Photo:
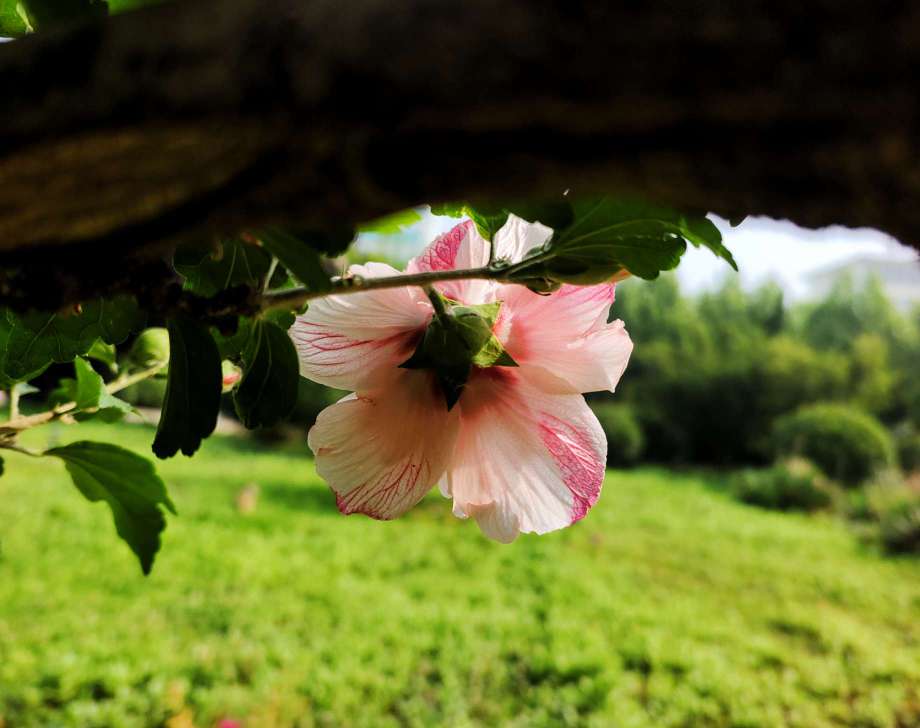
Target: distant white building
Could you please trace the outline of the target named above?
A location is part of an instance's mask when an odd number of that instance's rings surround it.
[[[820,299],[828,294],[836,281],[843,275],[849,275],[855,286],[860,287],[873,277],[879,280],[889,299],[900,310],[908,310],[920,304],[920,260],[900,260],[883,257],[864,255],[850,258],[839,263],[819,269],[805,275],[808,285],[808,298]]]

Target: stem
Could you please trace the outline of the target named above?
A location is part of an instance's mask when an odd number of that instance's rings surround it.
[[[426,287],[434,283],[445,281],[471,279],[505,280],[510,268],[498,270],[488,266],[478,268],[454,270],[434,271],[385,277],[363,278],[358,276],[333,279],[330,290],[319,291],[300,288],[265,293],[261,300],[263,310],[275,308],[298,308],[310,300],[331,295],[338,295],[390,288],[410,286]]]
[[[19,407],[20,393],[18,385],[14,384],[9,391],[9,420],[13,420],[19,418]]]
[[[156,374],[166,366],[166,362],[160,362],[155,365],[128,376],[121,376],[109,383],[106,387],[106,391],[110,394],[114,394]]]
[[[51,422],[69,414],[73,414],[77,409],[75,402],[68,402],[59,405],[49,410],[32,415],[12,417],[0,426],[0,436],[14,434],[18,432]],[[106,391],[110,394],[116,393],[136,383],[152,376],[164,368],[165,363],[159,363],[153,366],[129,376],[118,377],[106,386]]]

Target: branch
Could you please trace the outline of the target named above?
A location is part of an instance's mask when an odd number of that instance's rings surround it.
[[[68,416],[80,411],[75,402],[66,402],[42,412],[26,416],[15,416],[0,425],[0,443],[5,437],[16,436],[19,432],[49,423]],[[115,379],[106,386],[106,391],[110,394],[114,394],[130,386],[155,375],[165,367],[167,363],[160,363],[131,375],[121,376]],[[8,447],[1,443],[0,447]]]
[[[267,292],[261,296],[261,309],[266,310],[275,308],[296,309],[302,307],[308,301],[333,295],[339,295],[391,288],[411,286],[426,287],[434,283],[455,280],[477,279],[504,280],[509,268],[500,269],[487,266],[478,268],[437,271],[382,277],[366,278],[359,276],[346,276],[333,279],[331,290],[321,291],[299,288]]]

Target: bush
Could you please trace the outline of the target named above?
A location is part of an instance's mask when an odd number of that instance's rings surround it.
[[[892,438],[877,419],[857,408],[836,404],[817,404],[804,407],[780,419],[774,427],[772,440],[774,452],[781,456],[801,455],[811,460],[830,477],[850,486],[857,486],[878,470],[894,463],[895,455]]]
[[[801,458],[792,458],[765,469],[748,470],[738,473],[730,484],[730,491],[738,500],[765,508],[785,511],[790,510],[813,511],[828,507],[832,504],[834,497],[834,487],[822,472],[813,464]]]
[[[920,554],[920,481],[915,480],[913,487],[899,478],[888,478],[867,488],[867,500],[869,512],[873,520],[877,522],[879,540],[884,548],[891,553],[913,553]]]
[[[631,408],[626,405],[601,402],[593,404],[593,408],[607,439],[608,445],[607,464],[613,466],[630,466],[635,464],[641,456],[644,450],[644,437],[642,429]]]
[[[912,422],[905,422],[894,429],[894,437],[900,466],[906,471],[920,471],[920,432]]]

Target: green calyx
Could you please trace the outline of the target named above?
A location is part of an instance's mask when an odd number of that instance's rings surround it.
[[[432,288],[427,291],[435,312],[414,354],[400,366],[409,369],[429,369],[435,372],[444,394],[448,410],[456,404],[474,366],[482,369],[496,366],[518,366],[505,349],[492,331],[498,317],[502,302],[474,305],[464,305],[446,298]]]

